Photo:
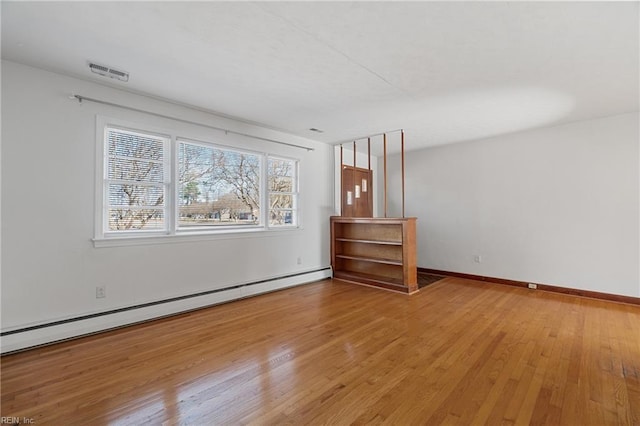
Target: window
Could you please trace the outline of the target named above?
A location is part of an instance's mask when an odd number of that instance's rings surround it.
[[[269,212],[269,224],[272,226],[297,225],[297,162],[293,160],[271,157],[268,160]]]
[[[260,196],[261,157],[255,154],[223,149],[180,140],[178,144],[178,160],[179,190],[178,194],[179,216],[178,225],[179,229],[227,226],[261,225]]]
[[[168,143],[167,138],[109,127],[106,132],[106,177],[104,181],[106,198],[105,208],[106,232],[123,231],[164,230],[166,226],[165,202],[169,183],[165,172],[166,166],[165,162]]]
[[[237,229],[293,228],[299,226],[298,191],[298,160],[272,156],[266,154],[240,150],[172,135],[166,135],[102,123],[99,127],[105,130],[99,141],[103,155],[98,160],[101,178],[102,191],[97,197],[99,217],[96,227],[96,238],[152,235],[179,235]]]

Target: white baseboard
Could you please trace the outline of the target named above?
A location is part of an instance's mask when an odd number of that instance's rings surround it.
[[[3,354],[82,336],[163,317],[252,296],[320,280],[331,277],[331,272],[329,268],[291,275],[238,286],[225,290],[171,300],[165,302],[144,305],[130,309],[111,312],[83,318],[34,327],[29,327],[22,330],[14,330],[0,337],[0,352]]]

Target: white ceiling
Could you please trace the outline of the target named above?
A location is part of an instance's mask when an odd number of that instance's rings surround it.
[[[639,2],[628,2],[237,2],[2,2],[2,58],[95,81],[229,115],[329,143],[404,127],[409,149],[479,138],[533,128],[639,110]],[[92,75],[86,66],[88,59],[131,72],[128,84]],[[325,130],[321,135],[307,130],[313,127]]]

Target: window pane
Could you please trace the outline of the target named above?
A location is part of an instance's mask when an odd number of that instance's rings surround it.
[[[164,229],[165,226],[164,213],[162,209],[126,209],[110,208],[108,211],[108,218],[109,230],[113,231],[132,230],[153,230]]]
[[[179,142],[179,182],[178,187],[179,227],[242,225],[254,225],[260,223],[260,157],[253,154],[243,153],[184,142]]]
[[[293,209],[293,195],[274,194],[270,194],[270,209],[282,209],[284,208],[289,209]]]
[[[269,194],[269,226],[297,225],[297,212],[296,208],[297,200],[297,178],[296,174],[297,162],[293,160],[270,157],[268,162]]]
[[[136,206],[140,207],[147,206],[164,206],[164,186],[148,186],[124,184],[109,184],[109,206]]]
[[[294,192],[293,182],[294,161],[270,158],[269,161],[269,191],[274,192]]]
[[[107,132],[106,191],[106,200],[105,213],[107,217],[107,231],[140,230],[152,230],[165,229],[165,205],[166,189],[164,165],[164,147],[167,142],[165,138],[113,128],[108,128]]]
[[[131,181],[142,181],[162,183],[163,181],[163,164],[158,162],[153,162],[141,160],[132,160],[115,157],[110,157],[108,164],[108,178],[113,179]]]
[[[276,176],[271,175],[269,181],[270,191],[275,192],[293,192],[293,178],[290,177]]]
[[[107,133],[108,143],[108,155],[134,158],[146,160],[150,160],[163,161],[163,146],[164,140],[163,138],[129,132],[117,129],[108,129]]]
[[[270,210],[270,219],[269,223],[271,226],[286,225],[295,225],[294,216],[294,210]]]

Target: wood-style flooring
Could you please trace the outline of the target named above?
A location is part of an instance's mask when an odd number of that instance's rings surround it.
[[[445,278],[410,296],[338,281],[327,280],[72,341],[1,357],[1,415],[24,418],[40,425],[166,424],[209,425],[255,424],[260,425],[376,424],[543,425],[640,425],[640,306],[623,304],[456,278]]]

